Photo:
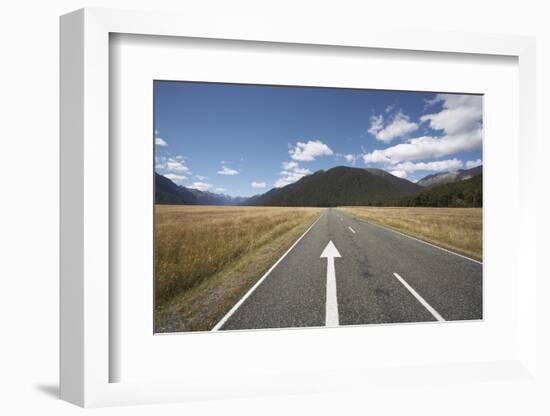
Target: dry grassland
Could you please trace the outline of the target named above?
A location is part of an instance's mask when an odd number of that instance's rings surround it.
[[[340,210],[371,222],[381,224],[418,238],[480,260],[482,259],[482,208],[435,208],[413,207],[341,207]]]
[[[256,207],[157,205],[155,209],[155,255],[156,264],[155,281],[155,332],[210,330],[223,316],[308,227],[322,213],[320,208]]]

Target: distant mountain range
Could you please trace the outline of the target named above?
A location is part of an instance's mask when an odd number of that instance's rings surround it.
[[[419,180],[417,184],[426,188],[431,188],[437,186],[469,179],[473,177],[482,173],[482,166],[478,166],[471,169],[437,173],[435,174],[429,175]]]
[[[157,204],[175,204],[198,205],[241,205],[250,198],[240,197],[232,197],[228,195],[214,193],[205,191],[201,191],[193,188],[187,188],[183,186],[179,186],[169,179],[155,172],[155,200]]]
[[[298,206],[384,205],[429,206],[481,206],[481,166],[471,169],[440,173],[427,176],[416,183],[395,176],[381,169],[367,168],[365,169],[340,166],[325,170],[318,171],[284,187],[272,189],[265,193],[247,198],[243,197],[233,197],[179,186],[166,177],[155,173],[155,182],[156,204],[220,205]],[[480,177],[473,182],[468,179]]]

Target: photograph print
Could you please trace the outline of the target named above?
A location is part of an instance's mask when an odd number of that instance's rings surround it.
[[[483,320],[482,237],[483,96],[473,94],[170,81],[154,81],[154,296],[154,333],[330,327],[360,325]]]

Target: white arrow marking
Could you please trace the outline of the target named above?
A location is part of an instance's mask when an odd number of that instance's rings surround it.
[[[334,244],[330,240],[329,242],[323,251],[320,257],[323,258],[327,258],[327,270],[326,277],[327,275],[326,292],[326,319],[325,326],[338,326],[339,324],[338,306],[335,269],[334,260],[336,257],[340,258],[341,256]]]

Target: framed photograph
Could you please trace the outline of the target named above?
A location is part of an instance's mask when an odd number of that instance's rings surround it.
[[[474,94],[422,92],[154,80],[155,203],[155,333],[333,326],[456,320],[479,320],[483,319],[482,236],[482,178],[483,96]]]
[[[187,15],[86,9],[61,17],[61,397],[82,407],[290,393],[319,392],[392,382],[411,383],[433,380],[435,367],[438,381],[524,380],[535,374],[535,241],[527,170],[533,155],[535,103],[534,39],[524,37],[468,34],[368,31],[354,35],[313,26],[310,32],[244,20],[237,33],[230,22],[204,27]]]

